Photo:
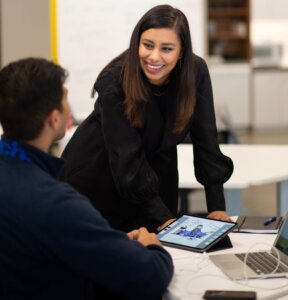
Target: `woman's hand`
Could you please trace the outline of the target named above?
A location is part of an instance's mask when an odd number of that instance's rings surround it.
[[[214,211],[207,215],[208,219],[209,218],[225,221],[233,222],[231,218],[227,215],[226,211]]]

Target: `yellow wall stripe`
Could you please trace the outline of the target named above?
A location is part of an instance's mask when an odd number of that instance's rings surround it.
[[[58,63],[58,45],[57,26],[57,0],[51,0],[49,1],[50,11],[50,38],[51,56],[52,60],[56,63]]]

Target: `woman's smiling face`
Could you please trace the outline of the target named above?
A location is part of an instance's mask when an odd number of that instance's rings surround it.
[[[179,37],[174,29],[166,28],[153,28],[147,30],[143,32],[140,38],[139,49],[138,51],[139,57],[140,66],[146,77],[148,78],[149,82],[155,85],[161,85],[165,83],[169,77],[171,72],[181,57],[181,43]]]

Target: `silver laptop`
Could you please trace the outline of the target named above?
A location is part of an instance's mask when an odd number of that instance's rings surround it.
[[[238,280],[247,278],[252,279],[250,278],[273,277],[288,277],[288,219],[287,215],[280,229],[272,248],[267,251],[250,252],[245,261],[246,252],[244,253],[223,254],[217,255],[210,255],[209,257],[213,263],[214,263],[227,275],[234,280]],[[277,249],[279,254],[280,263],[277,269],[278,262]],[[243,263],[246,262],[246,265]]]

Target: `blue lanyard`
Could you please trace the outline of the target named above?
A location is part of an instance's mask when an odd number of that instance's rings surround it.
[[[0,154],[11,158],[16,158],[22,161],[31,162],[32,162],[32,159],[28,156],[23,148],[21,148],[21,147],[17,141],[10,141],[0,140]]]

